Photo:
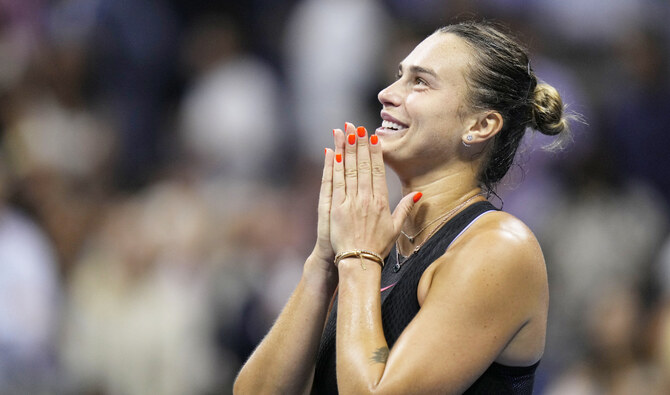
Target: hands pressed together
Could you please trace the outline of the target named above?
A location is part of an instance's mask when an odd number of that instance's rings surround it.
[[[381,144],[376,134],[369,137],[365,128],[346,123],[344,130],[338,129],[333,130],[335,149],[325,149],[325,161],[318,210],[318,236],[315,251],[320,258],[331,261],[336,254],[356,250],[365,250],[386,257],[400,232],[401,227],[414,204],[421,197],[421,193],[410,193],[401,200],[392,214],[390,210]]]

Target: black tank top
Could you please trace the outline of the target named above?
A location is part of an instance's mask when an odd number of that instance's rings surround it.
[[[419,311],[420,307],[417,296],[418,283],[422,275],[429,265],[444,254],[449,245],[481,215],[496,208],[487,201],[473,203],[451,219],[427,241],[417,253],[409,257],[398,270],[395,248],[391,250],[382,272],[381,282],[382,304],[382,321],[384,334],[390,350],[404,329]],[[539,363],[526,367],[512,367],[494,363],[463,393],[468,394],[532,394],[535,370]],[[335,345],[337,306],[336,298],[323,333],[318,352],[312,394],[337,394],[335,359],[336,355]]]

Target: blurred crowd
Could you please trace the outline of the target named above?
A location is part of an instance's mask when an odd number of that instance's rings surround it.
[[[580,114],[583,121],[575,124],[573,141],[564,152],[548,153],[542,149],[552,141],[529,133],[514,166],[491,201],[524,220],[539,238],[547,260],[551,297],[547,346],[536,384],[537,394],[670,394],[670,24],[670,3],[662,0],[449,0],[131,0],[0,0],[0,394],[229,394],[236,372],[272,323],[300,277],[302,265],[315,240],[316,208],[324,147],[331,146],[331,130],[348,121],[374,129],[380,122],[377,92],[395,78],[398,62],[424,37],[440,26],[471,17],[504,22],[528,46],[537,75],[560,90],[570,111]],[[389,174],[392,201],[400,199],[397,181]]]

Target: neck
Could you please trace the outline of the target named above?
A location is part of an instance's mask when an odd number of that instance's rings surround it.
[[[402,180],[402,190],[404,195],[413,191],[419,191],[423,193],[423,197],[415,206],[407,218],[402,229],[408,235],[416,237],[411,240],[401,234],[398,240],[401,253],[411,252],[417,246],[421,245],[431,234],[435,230],[467,206],[459,207],[464,202],[482,192],[471,172],[454,172],[456,173],[427,175],[407,180]],[[467,205],[485,199],[481,195],[469,201]],[[440,218],[454,209],[458,209],[444,218]]]

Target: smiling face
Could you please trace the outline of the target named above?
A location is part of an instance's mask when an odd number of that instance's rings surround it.
[[[453,158],[457,157],[456,152],[460,147],[462,138],[474,120],[468,114],[466,102],[467,92],[466,75],[468,63],[472,60],[471,50],[462,39],[453,34],[435,33],[424,40],[399,64],[399,79],[379,93],[378,98],[384,107],[381,112],[382,126],[375,131],[383,143],[385,160],[397,170],[400,164],[406,165],[416,163],[433,166],[437,163],[446,164]]]

